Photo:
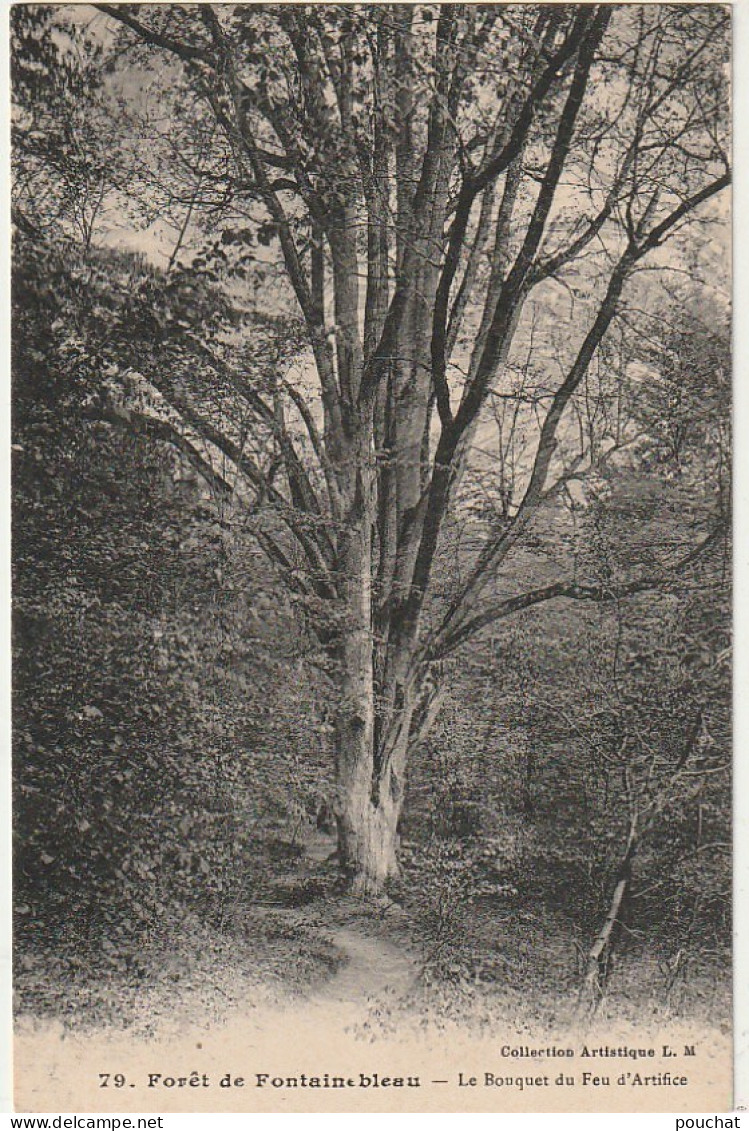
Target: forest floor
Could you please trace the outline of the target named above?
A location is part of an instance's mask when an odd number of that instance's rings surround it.
[[[574,995],[552,982],[533,991],[513,979],[492,984],[448,984],[426,976],[421,945],[405,909],[394,903],[356,900],[319,884],[335,875],[325,838],[314,835],[296,861],[267,886],[264,898],[234,905],[231,930],[184,922],[180,936],[154,939],[126,969],[102,977],[89,965],[71,979],[47,956],[24,962],[17,972],[18,1005],[15,1043],[16,1103],[18,1111],[275,1111],[273,1088],[257,1089],[257,1072],[272,1077],[303,1071],[366,1072],[398,1069],[450,1076],[461,1063],[495,1064],[499,1044],[534,1045],[598,1043],[694,1045],[698,1041],[701,1070],[729,1096],[730,1030],[721,1020],[724,1002],[712,1017],[706,986],[701,1010],[688,1019],[652,1000],[631,967],[624,990],[605,1002],[596,1018],[574,1018]],[[227,1073],[248,1078],[253,1094],[218,1089]],[[210,1081],[206,1089],[163,1087],[161,1080],[182,1077]],[[528,926],[528,917],[505,924],[513,949]],[[499,1066],[513,1072],[541,1071],[535,1062],[505,1062]],[[310,1100],[294,1092],[287,1110],[307,1111]]]
[[[342,897],[307,909],[264,907],[247,924],[247,935],[226,949],[204,945],[189,954],[184,947],[152,955],[141,977],[106,981],[86,1000],[68,987],[65,1014],[18,1015],[14,1050],[17,1111],[56,1111],[314,1110],[331,1096],[257,1089],[258,1072],[271,1078],[308,1073],[412,1072],[451,1079],[464,1064],[516,1073],[541,1072],[537,1061],[497,1060],[499,1047],[605,1044],[697,1046],[700,1072],[719,1089],[720,1104],[727,1101],[730,1071],[730,1035],[725,1026],[669,1017],[641,996],[630,1001],[634,1015],[629,1021],[608,1006],[595,1017],[571,1025],[571,1010],[554,1008],[543,992],[535,999],[517,986],[449,986],[425,983],[417,951],[408,945],[403,915],[395,908],[358,909]],[[211,1089],[174,1088],[161,1082],[189,1076],[210,1081]],[[507,1097],[473,1096],[470,1103],[522,1105],[528,1101],[508,1091]],[[216,1084],[227,1075],[244,1078],[253,1091],[222,1091]],[[381,1104],[388,1098],[368,1093],[365,1103]],[[673,1068],[671,1061],[646,1064],[647,1069]],[[345,1098],[333,1093],[336,1106],[320,1110],[340,1110]]]
[[[21,1029],[35,1028],[44,1018],[54,1025],[84,1030],[126,1028],[144,1036],[152,1035],[170,1021],[178,1026],[200,1017],[212,1022],[248,1002],[251,1009],[304,999],[307,1003],[359,1003],[381,995],[400,998],[418,982],[419,966],[411,951],[404,911],[392,901],[366,902],[334,890],[333,838],[316,832],[309,837],[297,862],[267,880],[259,897],[237,897],[226,910],[223,922],[213,928],[190,915],[173,931],[155,930],[135,954],[124,953],[112,968],[111,955],[76,957],[71,968],[69,955],[50,946],[17,956],[14,974],[17,1020]]]
[[[303,841],[298,857],[267,879],[261,892],[235,898],[218,925],[209,925],[192,915],[170,929],[157,927],[134,953],[124,952],[113,965],[111,954],[69,956],[71,951],[51,945],[17,955],[14,970],[15,1012],[19,1028],[30,1030],[47,1023],[68,1030],[126,1029],[148,1038],[170,1024],[180,1026],[199,1018],[210,1024],[240,1008],[275,1008],[302,1001],[311,1008],[325,1003],[356,1004],[363,1015],[367,1004],[375,1004],[376,1026],[384,1030],[411,1014],[469,1020],[484,1029],[498,1013],[534,1028],[576,1023],[580,946],[563,919],[536,908],[473,916],[470,926],[477,951],[474,977],[459,969],[453,979],[435,977],[430,962],[435,939],[422,937],[411,910],[386,898],[366,901],[348,896],[337,888],[333,837],[313,830]],[[687,1018],[728,1029],[730,1014],[730,980],[688,968],[677,978],[652,956],[624,956],[616,965],[598,1016],[636,1022],[649,1015],[668,1020]],[[458,921],[457,933],[469,930]],[[492,966],[491,978],[480,974]],[[366,1027],[374,1020],[361,1016]]]

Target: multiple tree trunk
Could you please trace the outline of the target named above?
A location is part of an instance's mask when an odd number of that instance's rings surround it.
[[[496,570],[527,530],[533,515],[565,480],[555,461],[558,427],[618,309],[623,287],[638,263],[730,180],[706,121],[703,160],[654,186],[650,156],[656,133],[663,148],[691,139],[702,110],[692,79],[715,38],[720,8],[684,52],[683,67],[659,69],[658,53],[670,9],[634,16],[604,5],[517,7],[458,4],[423,10],[412,5],[212,7],[178,9],[165,21],[158,8],[100,7],[140,41],[182,63],[184,84],[230,146],[237,169],[233,191],[265,209],[313,351],[323,410],[322,426],[303,407],[304,393],[289,389],[315,454],[315,467],[305,467],[281,397],[270,407],[253,391],[253,411],[274,437],[288,485],[280,493],[266,470],[216,435],[211,440],[234,460],[287,526],[287,544],[267,529],[261,543],[292,589],[317,596],[331,611],[319,626],[340,675],[336,725],[337,817],[341,862],[359,891],[377,890],[397,872],[397,830],[410,748],[425,736],[437,703],[423,680],[431,665],[498,618],[555,597],[603,601],[615,594],[567,581],[499,602],[490,597]],[[521,494],[507,503],[501,533],[492,532],[437,608],[429,606],[441,542],[463,478],[470,470],[470,446],[480,415],[508,358],[528,294],[589,251],[606,232],[610,266],[572,360],[546,403],[532,464]],[[606,176],[606,186],[561,237],[549,238],[565,177],[583,179]],[[597,166],[596,130],[610,140],[589,92],[595,83],[611,95],[619,148]],[[695,111],[687,125],[661,121],[662,107],[676,95]],[[616,76],[608,91],[601,45]],[[642,55],[631,52],[631,36],[642,40]]]

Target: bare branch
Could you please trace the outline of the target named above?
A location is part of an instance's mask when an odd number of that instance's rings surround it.
[[[722,518],[701,543],[679,561],[658,574],[639,578],[617,585],[584,584],[571,581],[560,581],[487,606],[478,614],[466,621],[453,631],[437,637],[427,648],[426,657],[431,661],[443,659],[484,628],[521,611],[552,600],[565,599],[598,603],[618,601],[637,594],[662,588],[672,584],[726,536],[728,522]]]

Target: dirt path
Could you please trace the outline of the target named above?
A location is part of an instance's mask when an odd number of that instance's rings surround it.
[[[314,986],[306,999],[311,1006],[334,1003],[363,1004],[384,995],[390,998],[401,998],[409,991],[417,977],[417,964],[407,949],[368,929],[366,923],[358,919],[329,929],[322,927],[323,934],[341,954],[342,962],[334,974]],[[334,837],[314,831],[306,842],[298,871],[291,877],[287,877],[287,883],[303,885],[311,870],[328,860],[335,849]],[[270,904],[268,909],[304,930],[310,930],[310,923],[303,909],[288,909],[281,905]]]
[[[331,942],[344,954],[344,963],[332,977],[311,994],[311,1002],[321,1002],[362,1003],[383,994],[403,997],[414,983],[417,973],[415,962],[406,951],[383,939],[366,934],[352,926],[334,931],[331,936]]]

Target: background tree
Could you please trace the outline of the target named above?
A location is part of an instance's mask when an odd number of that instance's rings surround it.
[[[104,80],[101,48],[87,36],[84,27],[56,19],[52,9],[29,7],[15,14],[11,23],[14,101],[12,129],[13,161],[13,219],[28,232],[49,233],[59,226],[75,236],[88,251],[96,229],[102,227],[110,201],[123,179],[120,133],[115,131],[102,99]]]

